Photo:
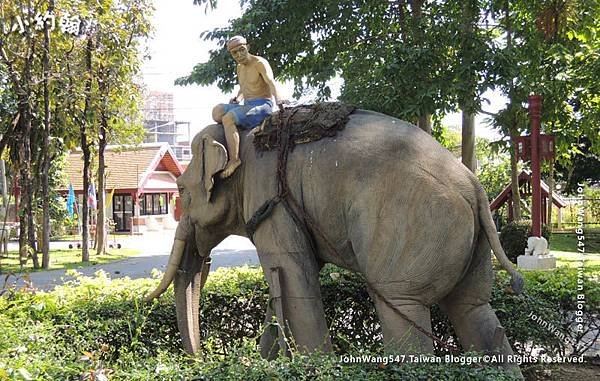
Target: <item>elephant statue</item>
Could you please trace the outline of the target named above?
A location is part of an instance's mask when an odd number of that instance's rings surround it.
[[[397,353],[432,353],[430,306],[437,303],[448,316],[464,348],[509,355],[513,353],[494,312],[489,304],[494,276],[490,248],[503,268],[511,274],[513,291],[519,293],[524,281],[507,258],[499,242],[484,190],[474,175],[432,137],[413,125],[389,116],[357,109],[349,118],[345,128],[335,136],[296,146],[287,159],[288,186],[303,210],[317,222],[327,240],[317,235],[310,244],[285,208],[279,204],[274,207],[271,215],[260,224],[252,237],[273,299],[280,297],[286,328],[300,352],[332,351],[320,292],[319,271],[326,262],[360,273],[366,279],[381,324],[386,351]],[[221,179],[218,175],[228,161],[222,125],[210,125],[196,135],[192,143],[192,161],[177,181],[183,213],[177,229],[167,268],[159,285],[146,299],[151,300],[162,293],[174,282],[178,324],[186,351],[193,354],[199,350],[199,295],[206,276],[206,259],[214,247],[229,235],[247,236],[245,225],[262,205],[277,194],[277,151],[258,152],[253,145],[254,133],[240,132],[241,167],[229,178]],[[262,356],[273,356],[274,337],[267,329],[260,342]],[[266,321],[271,321],[273,311],[268,307]],[[519,374],[517,365],[503,364]],[[281,279],[274,277],[274,269],[280,269]],[[329,251],[326,240],[335,247],[335,252]],[[423,330],[413,329],[415,321]]]
[[[527,239],[527,247],[524,254],[527,255],[541,256],[549,254],[548,247],[548,241],[543,237],[538,237],[532,236]]]

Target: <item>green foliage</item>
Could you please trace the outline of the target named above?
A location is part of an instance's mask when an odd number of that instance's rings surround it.
[[[493,291],[493,304],[500,320],[509,333],[509,339],[517,352],[528,355],[533,347],[541,347],[550,352],[563,355],[570,354],[579,355],[586,352],[600,336],[600,325],[596,318],[600,308],[600,265],[585,266],[581,274],[577,268],[561,267],[551,271],[523,271],[526,286],[524,294],[517,297],[500,298],[498,293],[510,284],[510,279],[504,272],[498,277],[497,286]],[[585,295],[585,300],[578,299],[578,295]],[[534,320],[531,313],[542,319]],[[575,315],[576,311],[582,312],[580,316]],[[542,322],[549,323],[545,326]],[[580,325],[582,330],[578,331]]]
[[[253,0],[242,2],[245,6],[242,17],[232,20],[228,27],[204,32],[203,37],[217,42],[222,47],[211,52],[209,61],[196,65],[191,74],[176,81],[179,85],[196,84],[207,85],[215,83],[224,91],[231,91],[235,85],[233,63],[224,46],[228,38],[238,33],[246,36],[253,52],[268,59],[281,79],[294,80],[296,97],[310,89],[317,89],[319,98],[328,98],[331,94],[328,81],[338,75],[344,79],[341,99],[362,107],[412,121],[424,114],[444,113],[459,103],[470,110],[478,108],[479,96],[488,84],[478,80],[489,51],[490,33],[476,26],[480,11],[479,4],[471,2],[466,6],[457,3],[421,2],[410,5],[403,2],[380,2],[315,0],[302,2]]]
[[[512,221],[503,226],[501,231],[500,238],[501,243],[507,256],[511,262],[516,263],[518,255],[523,255],[524,251],[527,247],[527,240],[531,235],[532,222],[529,220],[523,220],[521,221]],[[542,227],[542,236],[550,242],[550,232],[545,224]]]
[[[486,160],[480,160],[481,165],[478,170],[477,175],[479,181],[486,191],[489,201],[495,199],[504,189],[504,188],[510,184],[510,158],[506,154],[501,156],[491,157]]]
[[[457,157],[460,157],[461,153],[461,133],[459,130],[452,128],[442,127],[436,137],[436,140],[443,146],[451,152]]]
[[[542,133],[556,135],[557,167],[557,177],[572,184],[571,178],[593,178],[593,172],[589,171],[597,163],[600,150],[597,127],[600,115],[598,111],[598,96],[592,94],[598,85],[590,76],[598,75],[600,67],[596,62],[600,44],[599,32],[600,28],[600,8],[597,0],[568,1],[558,3],[545,1],[531,3],[526,1],[491,1],[492,6],[495,11],[491,14],[498,27],[501,37],[497,41],[494,63],[487,77],[493,77],[497,87],[510,99],[507,107],[494,116],[494,124],[507,136],[529,133],[525,104],[530,93],[543,95]]]
[[[104,374],[115,380],[180,379],[222,380],[307,379],[396,379],[400,380],[441,379],[465,380],[511,379],[494,367],[473,367],[455,364],[385,364],[385,359],[369,364],[348,364],[340,362],[340,355],[382,354],[380,333],[374,308],[362,282],[356,275],[329,265],[321,274],[323,298],[337,355],[296,355],[291,359],[284,358],[268,361],[259,358],[256,345],[267,299],[267,289],[260,269],[243,268],[218,270],[209,277],[202,300],[201,322],[203,349],[200,359],[191,359],[183,353],[176,323],[172,290],[168,290],[162,298],[151,303],[142,303],[140,298],[157,285],[158,279],[109,279],[105,273],[99,272],[92,278],[81,276],[52,292],[4,291],[0,297],[0,325],[4,328],[0,337],[0,376],[17,379],[23,374],[29,374],[32,379],[79,379],[92,372],[96,375]],[[510,281],[507,274],[500,272],[493,291],[492,304],[513,346],[519,353],[528,354],[532,346],[541,346],[550,353],[569,353],[569,348],[552,332],[529,318],[532,313],[557,326],[560,332],[567,332],[576,311],[577,273],[575,269],[562,268],[551,272],[525,272],[526,295],[517,296],[504,292]],[[591,322],[600,305],[600,285],[597,281],[600,265],[586,270],[583,284],[586,296],[586,324]],[[446,339],[455,337],[436,307],[432,315],[435,334]],[[573,337],[580,344],[587,341]]]
[[[60,225],[66,216],[63,206],[57,199],[56,189],[62,188],[60,183],[64,154],[79,145],[86,151],[85,177],[89,176],[87,148],[101,140],[114,144],[136,144],[142,141],[144,134],[140,109],[142,90],[139,78],[143,41],[150,33],[151,0],[99,0],[95,2],[58,0],[41,2],[34,6],[21,6],[19,2],[3,2],[0,8],[0,25],[5,32],[22,19],[23,31],[16,30],[0,34],[0,155],[7,148],[10,167],[21,177],[22,196],[19,212],[26,216],[33,215],[34,222],[23,220],[22,235],[33,241],[33,232],[27,232],[24,226],[42,225],[37,242],[43,242],[41,231],[48,231],[48,221]],[[53,15],[53,30],[37,26],[33,17],[46,14]],[[65,32],[58,22],[68,17],[77,24],[77,32]]]
[[[594,188],[588,187],[584,190],[585,206],[590,215],[588,222],[595,222],[600,223],[600,188]]]
[[[576,195],[579,184],[584,184],[588,186],[596,186],[600,185],[600,171],[597,170],[600,163],[600,155],[592,149],[591,139],[586,136],[582,136],[572,149],[573,155],[572,159],[568,162],[564,163],[559,163],[556,165],[557,175],[557,179],[564,182],[565,186],[563,192],[567,194]]]

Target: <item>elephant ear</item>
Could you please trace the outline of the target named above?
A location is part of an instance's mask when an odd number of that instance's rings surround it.
[[[214,176],[225,168],[228,160],[227,152],[225,147],[211,136],[205,133],[202,138],[202,153],[203,157],[202,164],[202,180],[207,196],[207,201],[209,203],[214,185]]]

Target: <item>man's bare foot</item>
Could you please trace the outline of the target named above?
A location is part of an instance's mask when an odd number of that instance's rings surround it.
[[[228,177],[232,175],[237,168],[241,165],[241,161],[238,157],[238,159],[229,161],[223,171],[221,173],[219,177],[223,179]]]

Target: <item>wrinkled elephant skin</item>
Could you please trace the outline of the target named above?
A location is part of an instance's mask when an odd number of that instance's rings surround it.
[[[253,238],[273,297],[273,269],[280,269],[281,308],[286,322],[285,328],[299,351],[332,350],[321,298],[318,274],[324,263],[331,263],[361,273],[374,290],[370,290],[382,327],[386,350],[396,353],[433,352],[432,340],[411,326],[396,310],[431,333],[430,306],[436,302],[449,317],[464,348],[513,354],[506,337],[495,335],[499,322],[489,304],[493,280],[490,247],[502,265],[513,277],[513,289],[518,293],[522,287],[522,279],[509,262],[500,246],[484,191],[474,175],[430,136],[411,124],[381,114],[359,110],[351,115],[347,126],[334,137],[296,146],[289,154],[287,169],[290,190],[307,213],[315,220],[337,253],[331,251],[320,236],[315,236],[317,255],[313,255],[304,237],[281,204],[275,207],[270,217],[260,224]],[[194,227],[188,241],[196,244],[195,255],[202,259],[222,240],[232,234],[245,235],[245,224],[262,204],[277,194],[277,151],[256,152],[253,145],[253,135],[242,131],[240,147],[242,165],[229,179],[220,180],[218,174],[228,162],[222,126],[212,125],[200,132],[192,142],[193,159],[183,175],[178,179],[185,223]],[[178,308],[185,315],[182,332],[189,353],[197,350],[197,335],[189,331],[197,328],[196,304],[189,300],[199,296],[193,276],[200,271],[202,261],[178,260],[179,269],[189,275],[176,290]],[[268,330],[261,342],[263,356],[274,356],[276,344],[276,334]],[[519,375],[519,368],[504,364]]]

